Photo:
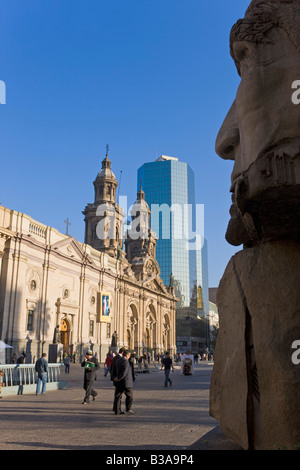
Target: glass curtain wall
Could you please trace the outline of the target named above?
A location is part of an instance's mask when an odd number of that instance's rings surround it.
[[[204,280],[207,275],[207,257],[203,256],[202,250],[195,250],[193,239],[196,227],[195,202],[195,192],[194,173],[187,163],[167,158],[144,164],[139,170],[137,178],[138,189],[142,186],[146,199],[151,211],[151,227],[158,237],[156,255],[161,271],[161,276],[165,285],[169,285],[171,273],[173,277],[173,284],[175,288],[175,294],[179,299],[176,310],[176,319],[190,317],[195,318],[205,310],[207,305],[207,315],[209,311],[208,304],[208,280]],[[200,292],[202,301],[198,301]],[[200,303],[203,309],[199,312]]]

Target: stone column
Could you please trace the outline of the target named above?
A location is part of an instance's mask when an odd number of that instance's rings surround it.
[[[138,356],[139,354],[140,356],[143,351],[143,342],[144,324],[144,320],[145,314],[144,310],[145,296],[143,292],[141,292],[139,296],[139,303],[138,322]]]
[[[2,259],[4,255],[5,245],[6,241],[8,238],[7,236],[2,233],[0,233],[0,277],[1,279],[2,263]]]

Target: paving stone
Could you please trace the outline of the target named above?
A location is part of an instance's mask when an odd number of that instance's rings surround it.
[[[151,365],[149,374],[138,374],[134,386],[134,399],[133,408],[136,414],[115,416],[112,411],[114,388],[109,378],[104,376],[103,365],[98,373],[94,388],[99,392],[96,400],[87,405],[81,405],[84,396],[83,383],[83,368],[78,364],[71,364],[70,374],[62,373],[62,379],[69,382],[66,390],[48,391],[45,396],[30,394],[4,397],[0,400],[1,422],[0,450],[7,450],[170,450],[239,449],[232,442],[224,438],[219,430],[217,421],[209,415],[209,390],[212,364],[204,362],[195,366],[195,373],[191,376],[183,376],[178,366],[172,375],[173,387],[164,388],[164,373]]]

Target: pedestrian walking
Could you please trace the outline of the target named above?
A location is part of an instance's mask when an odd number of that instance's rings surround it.
[[[171,368],[174,373],[174,368],[173,366],[172,359],[170,356],[169,352],[166,352],[165,357],[161,360],[162,364],[161,369],[163,369],[164,367],[165,373],[165,382],[164,387],[168,387],[168,381],[170,384],[170,386],[172,386],[172,382],[170,378],[170,369],[171,371]]]
[[[40,394],[40,389],[42,383],[42,394],[44,395],[46,392],[46,388],[48,373],[48,363],[46,359],[46,353],[43,353],[41,357],[36,361],[35,366],[35,370],[38,374],[37,379],[36,396]]]
[[[109,353],[108,353],[105,361],[104,368],[105,366],[105,371],[104,376],[106,377],[109,371],[110,374],[111,370],[111,366],[112,362],[113,359]]]
[[[86,393],[82,404],[88,404],[91,396],[92,396],[94,401],[97,395],[96,391],[93,387],[94,382],[96,379],[96,372],[100,367],[98,360],[93,356],[93,352],[90,350],[88,350],[82,363],[81,362],[81,366],[85,368],[84,375],[84,382],[83,387]]]
[[[4,374],[3,370],[0,370],[0,400],[2,397],[1,391],[2,387],[4,387],[6,385],[4,381],[3,380]]]
[[[70,364],[72,360],[69,354],[68,356],[67,356],[64,358],[65,372],[67,375],[70,371]]]
[[[129,362],[129,360],[131,353],[125,349],[121,358],[116,361],[115,366],[115,375],[113,379],[114,384],[115,388],[114,405],[113,410],[116,415],[125,414],[121,409],[121,402],[122,396],[124,393],[126,397],[125,400],[126,413],[133,414],[132,406],[133,400],[133,388],[132,371]]]
[[[129,359],[129,363],[131,368],[132,374],[133,383],[136,380],[134,364],[135,357],[135,353],[132,353]]]
[[[125,350],[124,346],[119,349],[119,351],[112,359],[110,375],[110,380],[114,381],[113,382],[114,387],[115,385],[114,378],[117,377],[117,366],[116,368],[117,361],[118,361],[123,357],[123,353]],[[115,389],[113,407],[113,411],[116,413],[114,414],[118,414],[115,409],[116,397],[116,387]],[[122,414],[124,413],[119,413]]]
[[[113,380],[116,375],[116,363],[123,355],[123,351],[124,353],[125,349],[126,348],[122,347],[118,350],[120,351],[112,358],[111,369],[111,380]]]

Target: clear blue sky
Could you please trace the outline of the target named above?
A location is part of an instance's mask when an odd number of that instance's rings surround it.
[[[70,234],[84,242],[84,222],[82,212],[86,204],[93,201],[94,193],[93,183],[105,154],[105,145],[109,144],[113,171],[118,179],[122,170],[120,195],[127,196],[130,204],[135,201],[137,170],[143,163],[154,160],[162,154],[177,157],[191,166],[196,175],[196,202],[205,205],[205,235],[208,241],[209,269],[209,286],[217,286],[229,259],[239,248],[231,247],[224,238],[229,217],[231,161],[222,161],[215,153],[215,140],[220,126],[235,96],[239,79],[229,52],[229,35],[232,25],[243,16],[250,0],[218,0],[211,2],[199,0],[62,0],[0,0],[0,79],[6,83],[6,104],[0,106],[1,203],[8,208],[22,212],[65,233],[64,221],[67,217],[71,220]]]

